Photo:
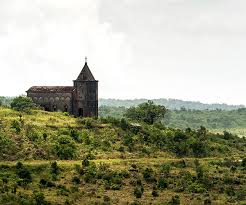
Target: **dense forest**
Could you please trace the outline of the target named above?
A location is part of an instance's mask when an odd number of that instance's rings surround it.
[[[220,132],[226,130],[230,131],[237,134],[246,136],[246,108],[240,108],[236,110],[188,110],[183,108],[180,110],[168,110],[163,119],[163,122],[165,126],[176,128],[184,129],[188,127],[195,129],[199,128],[200,126],[204,126],[209,129]],[[109,116],[120,119],[125,115],[127,108],[125,107],[117,107],[101,106],[99,109],[99,114],[101,117],[105,117]]]
[[[150,101],[125,110],[125,118],[101,117],[97,119],[87,118],[75,118],[67,113],[54,113],[46,112],[35,107],[31,100],[21,97],[11,103],[12,109],[0,105],[0,204],[67,204],[153,204],[173,205],[186,204],[241,204],[246,203],[246,154],[246,138],[227,132],[219,134],[210,131],[202,125],[196,129],[187,128],[181,129],[167,127],[162,121],[163,116],[167,115],[168,111],[164,106],[156,105]]]

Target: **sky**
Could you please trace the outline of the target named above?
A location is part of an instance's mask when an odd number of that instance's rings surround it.
[[[89,66],[96,79],[99,80],[99,97],[104,98],[130,99],[141,98],[153,99],[158,98],[170,98],[199,101],[206,103],[246,104],[246,20],[246,0],[118,0],[0,0],[0,96],[13,96],[24,94],[27,89],[34,85],[68,85],[72,85],[72,80],[76,79],[84,64],[84,59],[87,55]]]

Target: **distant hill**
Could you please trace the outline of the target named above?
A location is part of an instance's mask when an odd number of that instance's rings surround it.
[[[10,105],[14,97],[6,97],[0,96],[0,104],[7,106],[11,106]]]
[[[166,106],[168,109],[173,110],[187,109],[188,110],[218,110],[216,109],[225,110],[236,110],[242,108],[246,108],[245,105],[238,105],[218,104],[207,104],[196,101],[186,101],[175,99],[167,99],[161,98],[159,99],[153,99],[153,101],[157,104]],[[141,103],[148,101],[148,99],[132,99],[128,100],[110,99],[105,99],[101,98],[100,100],[99,98],[99,108],[100,106],[119,107],[123,107],[128,108],[132,106],[136,106]],[[14,97],[8,97],[0,96],[0,102],[4,105],[9,106],[12,101]]]
[[[243,105],[238,105],[218,104],[205,104],[200,102],[190,101],[186,101],[174,99],[166,99],[160,98],[162,99],[153,99],[153,101],[157,104],[166,106],[168,109],[175,110],[179,110],[182,108],[194,110],[214,110],[218,109],[225,110],[236,110],[240,108],[245,108],[245,106]],[[133,106],[135,106],[139,104],[147,101],[149,99],[138,99],[128,100],[108,99],[99,99],[99,106],[121,107],[125,107],[127,108]]]

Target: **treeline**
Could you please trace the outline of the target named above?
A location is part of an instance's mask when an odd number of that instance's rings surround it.
[[[233,110],[241,108],[245,108],[245,106],[243,105],[237,105],[217,104],[206,104],[199,102],[190,101],[186,101],[175,99],[166,99],[163,98],[159,99],[154,99],[152,100],[155,104],[160,105],[162,105],[169,109],[174,110],[179,110],[183,108],[187,109],[198,110],[214,110],[218,109],[227,110]],[[100,99],[99,102],[99,106],[119,107],[124,107],[128,108],[134,106],[138,106],[136,105],[149,101],[146,99],[140,99],[128,100],[108,99]]]
[[[0,105],[9,106],[10,106],[11,103],[14,98],[12,97],[6,97],[0,96]]]
[[[156,99],[152,100],[155,104],[165,106],[167,109],[172,110],[180,110],[184,109],[191,110],[218,110],[216,109],[223,110],[236,110],[241,108],[245,108],[245,106],[243,105],[237,105],[217,104],[206,104],[199,102],[190,101],[186,101],[174,99],[166,99],[160,98],[162,99]],[[102,107],[106,106],[109,107],[114,107],[119,108],[117,107],[122,107],[128,108],[134,106],[138,106],[136,105],[149,101],[146,99],[141,99],[127,100],[107,99],[99,99],[99,106]],[[6,97],[0,96],[0,104],[7,106],[10,106],[11,103],[14,98],[15,97]]]
[[[190,127],[197,130],[200,126],[204,126],[209,129],[221,129],[242,128],[246,128],[246,108],[240,108],[236,110],[188,110],[183,108],[180,110],[168,110],[163,119],[164,124],[170,127],[184,129]],[[124,107],[120,107],[101,106],[99,109],[99,116],[104,117],[110,116],[116,118],[120,118],[124,117],[124,115],[127,109]]]

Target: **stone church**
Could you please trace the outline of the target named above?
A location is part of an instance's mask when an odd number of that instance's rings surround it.
[[[73,86],[34,86],[30,88],[27,92],[27,96],[32,98],[34,102],[42,107],[47,111],[58,111],[67,112],[74,116],[81,117],[98,117],[98,81],[94,77],[89,68],[86,60],[83,68],[76,80],[73,81]]]

